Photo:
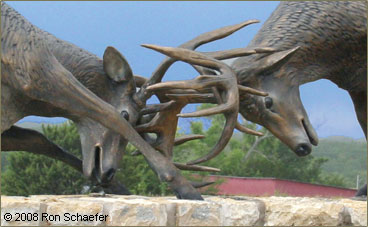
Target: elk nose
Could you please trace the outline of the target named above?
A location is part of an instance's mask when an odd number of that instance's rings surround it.
[[[296,149],[295,148],[295,153],[299,156],[305,156],[311,153],[311,145],[304,143],[299,145],[298,145]]]
[[[98,142],[95,147],[95,160],[93,172],[93,175],[100,184],[107,184],[111,181],[115,174],[116,171],[117,170],[111,167],[109,168],[103,167],[103,152],[102,147]],[[107,168],[107,172],[106,170]]]

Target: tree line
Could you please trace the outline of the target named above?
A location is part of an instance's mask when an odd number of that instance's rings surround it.
[[[221,172],[214,174],[244,177],[270,177],[343,187],[351,186],[341,173],[330,171],[324,171],[324,165],[328,162],[327,158],[310,155],[303,157],[298,157],[275,137],[262,128],[264,136],[260,137],[237,133],[236,132],[223,152],[215,158],[202,164],[205,165],[220,168]],[[8,195],[57,194],[74,194],[87,193],[99,189],[95,187],[77,171],[61,162],[44,156],[23,152],[2,152],[2,194]],[[159,181],[155,174],[150,168],[142,155],[136,156],[135,148],[129,144],[115,177],[127,187],[133,194],[148,195],[167,195],[171,193],[166,184]],[[205,135],[204,139],[190,141],[174,148],[174,161],[182,163],[195,159],[209,152],[221,135],[224,119],[222,115],[210,116],[211,125],[208,129],[204,129],[203,123],[199,121],[191,121],[191,133]],[[81,150],[78,131],[75,125],[71,121],[60,125],[48,125],[42,127],[42,131],[49,139],[81,159]],[[194,172],[190,171],[182,172],[187,178],[191,179]],[[247,122],[247,126],[256,130],[256,125]],[[204,176],[209,173],[200,173]],[[177,137],[182,133],[177,132]]]

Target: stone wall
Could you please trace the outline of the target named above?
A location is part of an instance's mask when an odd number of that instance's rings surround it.
[[[30,225],[34,226],[51,225],[71,226],[75,225],[140,226],[150,225],[171,226],[246,226],[254,225],[261,226],[333,226],[342,225],[367,226],[367,201],[358,201],[347,199],[337,199],[294,197],[225,197],[205,196],[205,201],[179,200],[173,197],[152,197],[107,195],[103,197],[78,195],[64,196],[44,195],[42,196],[19,197],[1,196],[1,226],[10,225]]]

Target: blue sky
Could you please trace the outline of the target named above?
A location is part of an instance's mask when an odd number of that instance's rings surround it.
[[[250,19],[259,19],[261,23],[252,25],[223,40],[218,41],[199,48],[199,50],[206,51],[221,50],[246,46],[278,4],[278,2],[225,1],[207,2],[197,2],[190,1],[186,2],[7,2],[35,25],[53,34],[59,38],[73,43],[101,57],[107,46],[114,46],[126,57],[135,74],[149,77],[154,69],[164,57],[158,53],[139,46],[144,43],[156,44],[166,46],[176,46],[204,32],[228,25],[235,24]],[[312,123],[320,137],[339,135],[349,136],[355,138],[362,138],[364,135],[357,121],[352,103],[346,91],[340,89],[330,81],[322,80],[301,86],[301,97]],[[165,80],[191,79],[198,74],[184,63],[176,63],[165,76]],[[27,117],[21,121],[45,121],[45,118]],[[186,124],[188,120],[180,120],[181,124]],[[51,121],[60,121],[59,117]]]

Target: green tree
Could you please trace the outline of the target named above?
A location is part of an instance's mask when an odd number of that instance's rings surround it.
[[[115,178],[122,183],[130,190],[132,194],[147,195],[153,195],[160,196],[167,195],[171,193],[166,183],[160,182],[157,176],[149,166],[146,161],[143,155],[135,156],[130,155],[136,149],[129,143],[126,150],[126,155],[124,155],[122,160],[119,166],[120,167],[116,174]]]
[[[2,162],[4,169],[1,180],[2,186],[2,193],[5,195],[20,195],[24,196],[38,194],[79,194],[83,191],[83,186],[88,186],[92,191],[94,188],[90,182],[80,173],[64,163],[45,156],[32,154],[25,152],[7,152],[6,157],[3,153]],[[120,164],[120,168],[115,176],[116,180],[123,182],[128,189],[134,194],[147,195],[165,195],[171,193],[166,184],[159,181],[155,174],[148,165],[143,156],[131,156],[130,153],[134,150],[134,146],[128,145],[126,154],[123,158]],[[41,127],[45,136],[52,141],[78,157],[81,158],[81,149],[79,135],[76,126],[71,122],[55,126],[50,125]]]
[[[220,175],[251,177],[272,177],[338,186],[346,186],[346,180],[337,172],[326,171],[324,167],[330,158],[335,161],[333,166],[329,165],[329,169],[336,168],[336,162],[335,158],[337,154],[325,151],[330,156],[324,157],[315,157],[311,155],[302,158],[297,156],[278,140],[265,130],[261,129],[265,136],[257,139],[257,137],[240,133],[235,133],[226,148],[215,158],[202,164],[222,169]],[[91,184],[78,172],[63,163],[44,156],[31,154],[24,152],[10,152],[2,156],[2,168],[6,169],[1,173],[2,193],[8,195],[55,194],[77,194],[81,193],[83,186]],[[171,193],[167,185],[159,181],[156,175],[151,169],[142,155],[138,156],[131,155],[135,148],[129,144],[117,171],[115,178],[126,186],[133,194],[148,195],[167,195]],[[191,126],[191,133],[205,135],[205,139],[190,141],[174,148],[174,161],[184,163],[202,156],[209,152],[219,139],[225,121],[223,115],[215,115],[210,117],[211,125],[208,129],[204,129],[202,121],[192,121]],[[74,123],[69,122],[58,126],[49,126],[43,127],[43,132],[49,139],[70,152],[81,158],[81,152],[79,136]],[[196,180],[192,173],[198,174],[198,172],[188,171],[182,171],[182,174],[191,180]],[[345,153],[340,159],[348,160],[348,163],[358,163]],[[248,124],[245,126],[254,129],[258,127],[254,124]],[[198,107],[202,109],[211,106],[206,104]],[[204,176],[209,174],[203,172],[199,174]],[[351,167],[345,169],[350,171]]]
[[[25,196],[33,194],[80,194],[84,185],[88,185],[88,181],[79,172],[59,161],[41,155],[37,155],[25,152],[11,152],[6,155],[7,163],[6,169],[2,174],[1,182],[2,184],[2,193],[6,195],[20,195]],[[43,132],[47,138],[59,145],[80,158],[81,157],[79,137],[76,127],[73,123],[66,123],[59,126],[43,126]]]
[[[313,183],[318,183],[339,186],[344,186],[346,185],[342,176],[337,174],[329,174],[323,171],[321,166],[329,160],[325,158],[317,158],[311,155],[302,158],[297,156],[276,138],[269,133],[264,129],[260,130],[266,135],[258,139],[254,136],[244,134],[239,137],[239,133],[235,133],[225,150],[215,158],[202,164],[220,168],[221,172],[216,174],[223,175],[249,177],[271,177],[294,180]],[[175,160],[184,162],[195,159],[208,153],[217,141],[221,134],[224,123],[224,117],[221,115],[215,115],[210,117],[211,121],[211,126],[208,130],[204,130],[201,122],[192,122],[191,127],[192,133],[205,135],[206,136],[203,140],[192,141],[180,146],[175,149]],[[247,124],[248,128],[256,129],[256,124]],[[207,108],[211,105],[201,105],[200,109]]]
[[[360,187],[366,182],[367,178],[367,144],[365,139],[359,140],[355,140],[351,138],[343,137],[329,137],[320,140],[319,144],[313,153],[317,157],[326,157],[329,161],[325,163],[322,167],[323,171],[329,173],[343,176],[345,181],[349,187],[354,188],[356,187],[357,174],[359,175],[360,181]]]

